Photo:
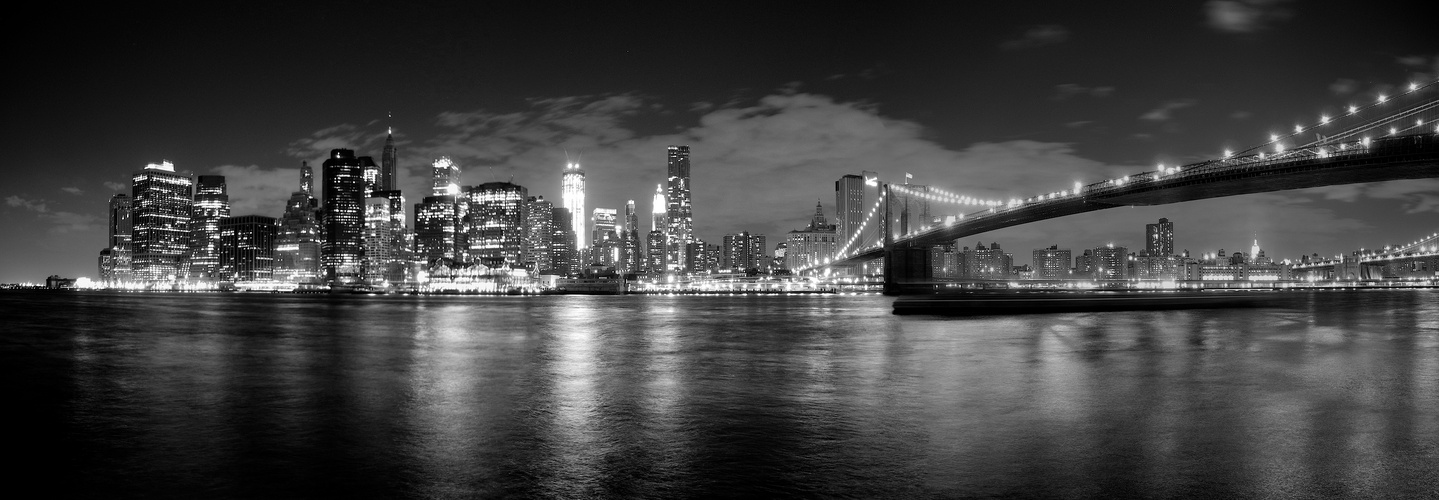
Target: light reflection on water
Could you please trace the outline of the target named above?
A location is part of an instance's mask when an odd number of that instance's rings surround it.
[[[1424,496],[1439,485],[1439,291],[1370,291],[1314,295],[1303,309],[1203,310],[960,318],[889,315],[889,299],[875,296],[734,297],[718,296],[415,297],[6,293],[2,377],[14,381],[30,439],[18,451],[38,470],[68,472],[62,493],[252,496],[398,496],[683,497],[709,494],[787,496]]]

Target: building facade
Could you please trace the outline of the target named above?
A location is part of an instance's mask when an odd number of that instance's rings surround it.
[[[694,242],[693,223],[693,215],[691,201],[690,151],[688,145],[670,145],[667,150],[668,193],[667,198],[667,261],[675,267],[682,267],[687,260],[684,254],[689,244]]]
[[[329,158],[322,164],[324,212],[321,256],[326,284],[345,284],[358,282],[362,277],[363,236],[365,221],[364,205],[365,200],[362,164],[351,149],[333,149]]]
[[[821,265],[828,259],[832,258],[838,247],[838,236],[835,225],[828,224],[823,213],[822,204],[817,202],[814,214],[810,222],[804,229],[791,231],[787,234],[785,251],[784,256],[786,269],[794,270]]]
[[[174,165],[166,160],[158,164],[149,164],[143,169],[132,174],[132,263],[133,275],[136,280],[151,284],[175,280],[187,271],[186,257],[189,251],[190,221],[193,208],[193,181],[189,175],[175,172]]]
[[[194,202],[192,209],[191,223],[189,270],[188,278],[211,281],[218,279],[220,235],[219,223],[222,218],[230,216],[230,207],[225,177],[217,175],[199,175],[196,180]]]
[[[572,217],[569,226],[576,238],[575,247],[577,252],[588,248],[585,220],[587,213],[585,209],[586,202],[585,197],[585,173],[578,162],[567,164],[562,176],[562,200],[563,208],[567,209]]]
[[[218,222],[220,236],[218,277],[221,281],[238,282],[269,281],[273,280],[274,259],[277,231],[276,218],[254,215],[225,217]]]

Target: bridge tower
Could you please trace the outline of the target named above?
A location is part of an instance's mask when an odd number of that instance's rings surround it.
[[[891,203],[892,198],[889,183],[884,183],[883,188],[885,192],[883,233],[884,273],[883,294],[891,296],[929,292],[933,290],[932,277],[932,259],[930,248],[905,244],[895,244],[891,224],[892,220]]]

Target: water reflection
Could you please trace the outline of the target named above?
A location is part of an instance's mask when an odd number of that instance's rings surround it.
[[[153,294],[15,294],[6,311],[18,328],[6,329],[2,377],[35,382],[19,392],[30,426],[63,437],[66,446],[22,446],[16,451],[76,471],[69,493],[225,496],[632,497],[750,496],[1421,496],[1439,484],[1439,419],[1439,291],[1317,294],[1300,310],[1183,311],[961,318],[892,316],[883,297],[338,297]]]

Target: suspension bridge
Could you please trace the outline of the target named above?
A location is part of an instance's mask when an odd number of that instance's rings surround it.
[[[1238,195],[1347,184],[1439,177],[1439,96],[1439,81],[1409,84],[1396,94],[1377,94],[1367,105],[1347,105],[1339,114],[1321,114],[1314,123],[1296,125],[1291,133],[1269,135],[1269,140],[1241,151],[1226,151],[1219,157],[1186,165],[1168,166],[1086,185],[1078,183],[1063,190],[1005,201],[980,199],[927,186],[922,189],[868,177],[865,182],[876,189],[876,200],[858,226],[833,256],[795,269],[799,274],[883,259],[885,292],[898,295],[908,290],[930,288],[933,281],[930,248],[969,236],[1023,224],[1116,207],[1166,204]],[[944,222],[927,221],[913,232],[892,207],[899,197],[958,207],[982,207],[979,211],[959,214]],[[1302,139],[1313,134],[1314,140]]]

